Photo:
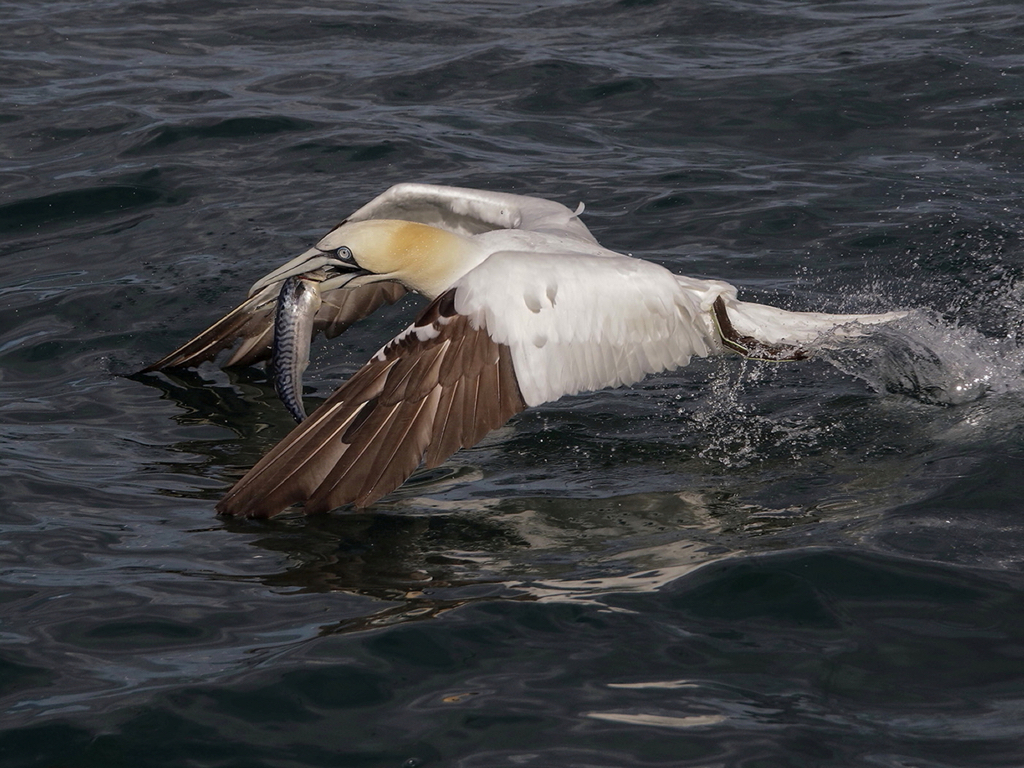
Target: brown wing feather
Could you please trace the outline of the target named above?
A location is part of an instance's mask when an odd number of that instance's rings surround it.
[[[142,373],[177,367],[195,367],[210,360],[242,339],[241,343],[225,363],[225,367],[253,365],[270,358],[272,352],[274,319],[280,282],[265,287],[194,338],[157,362],[143,369]],[[349,289],[343,287],[324,292],[313,326],[314,333],[323,332],[327,338],[334,338],[355,322],[371,314],[386,303],[394,304],[407,290],[396,282],[384,281]]]
[[[234,344],[240,338],[260,338],[267,328],[272,329],[279,284],[266,287],[245,301],[201,333],[157,362],[143,369],[142,373],[177,367],[193,367],[215,358],[218,353]]]
[[[349,431],[355,432],[361,429],[370,418],[391,366],[365,366],[342,386],[353,391],[353,403],[358,402],[360,407],[345,408],[345,402],[334,400],[340,389],[255,465],[229,492],[217,506],[218,513],[245,516],[270,517],[291,505],[309,498],[332,468],[345,454],[347,447],[345,439]]]
[[[322,296],[322,303],[314,322],[314,332],[323,332],[327,339],[334,338],[346,330],[349,326],[374,312],[386,303],[393,304],[408,292],[400,283],[389,281],[381,281],[350,289],[344,287],[324,292]]]
[[[434,467],[460,448],[470,446],[526,407],[518,388],[508,347],[494,342],[484,328],[474,328],[468,317],[454,312],[454,289],[432,302],[409,329],[390,342],[236,484],[216,507],[221,514],[257,517],[271,517],[293,503],[304,501],[306,514],[328,511],[344,504],[368,505],[401,485],[424,460]]]

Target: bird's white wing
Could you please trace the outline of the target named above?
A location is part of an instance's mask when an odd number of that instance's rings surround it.
[[[360,221],[372,219],[397,219],[417,222],[439,227],[464,235],[473,235],[497,229],[515,229],[538,232],[576,239],[591,244],[596,244],[596,240],[578,217],[581,207],[574,212],[562,204],[534,197],[438,185],[403,183],[394,186],[353,213],[346,221]]]
[[[364,507],[401,485],[421,463],[435,467],[461,447],[471,446],[525,407],[518,389],[508,348],[498,343],[454,308],[455,291],[449,291],[431,303],[411,326],[383,348],[257,464],[229,492],[216,507],[221,514],[255,517],[271,517],[294,503],[304,502],[306,514],[326,511],[348,503]]]
[[[652,373],[686,365],[693,356],[703,356],[722,351],[721,339],[709,312],[718,295],[735,296],[733,287],[720,281],[681,280],[657,264],[624,256],[517,252],[496,253],[456,282],[456,309],[489,332],[495,342],[509,346],[521,392],[527,405],[535,405],[577,392],[633,383]]]
[[[897,311],[875,314],[832,314],[812,312],[794,312],[767,305],[737,301],[734,296],[726,296],[724,305],[732,325],[738,333],[752,338],[763,344],[790,344],[805,345],[810,344],[824,333],[835,332],[845,336],[854,337],[863,334],[863,326],[893,322],[907,316],[907,312]]]
[[[197,336],[155,363],[143,369],[142,373],[178,367],[194,367],[213,359],[222,351],[239,344],[224,366],[252,365],[270,357],[273,342],[274,324],[280,281],[263,288]],[[314,319],[313,332],[322,332],[329,338],[335,337],[355,322],[367,316],[386,303],[393,303],[406,293],[406,289],[397,282],[385,281],[350,289],[346,287],[325,291],[322,296],[322,303]]]

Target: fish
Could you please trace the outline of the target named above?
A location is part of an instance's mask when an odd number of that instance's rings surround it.
[[[307,418],[302,398],[302,376],[309,363],[309,354],[315,316],[323,303],[319,285],[327,277],[323,269],[288,277],[282,281],[277,301],[270,366],[276,391],[279,397],[296,422],[300,423]]]

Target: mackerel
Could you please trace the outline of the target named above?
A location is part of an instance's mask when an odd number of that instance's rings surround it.
[[[308,365],[314,318],[322,303],[319,284],[326,276],[322,269],[284,279],[279,293],[274,325],[274,336],[271,361],[275,389],[291,415],[300,423],[306,418],[302,397],[302,374]]]

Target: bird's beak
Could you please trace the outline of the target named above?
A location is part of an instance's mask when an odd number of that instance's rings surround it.
[[[249,292],[250,297],[267,286],[292,276],[309,273],[327,266],[329,277],[324,282],[323,289],[331,289],[341,287],[354,278],[366,272],[356,264],[341,260],[314,247],[284,264],[254,283]]]

